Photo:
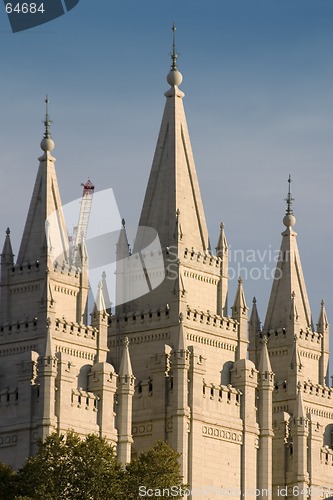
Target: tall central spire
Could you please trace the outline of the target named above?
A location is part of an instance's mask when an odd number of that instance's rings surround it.
[[[172,60],[171,69],[167,76],[167,81],[171,87],[165,94],[166,102],[158,139],[140,219],[140,226],[153,227],[158,233],[162,248],[181,245],[203,252],[209,249],[208,234],[200,192],[183,105],[184,93],[178,88],[182,82],[182,75],[178,69],[175,42],[175,24],[172,28]],[[137,238],[135,249],[141,246]]]

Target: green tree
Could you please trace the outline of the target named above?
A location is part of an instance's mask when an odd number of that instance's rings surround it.
[[[29,458],[20,470],[18,474],[21,495],[25,495],[36,500],[110,500],[123,499],[122,490],[122,478],[124,473],[116,460],[113,447],[103,438],[89,434],[85,440],[81,440],[78,434],[71,431],[65,436],[54,433],[47,437],[44,443],[40,442],[37,454]]]
[[[179,461],[180,454],[170,447],[166,442],[158,441],[153,448],[146,452],[140,454],[139,457],[131,461],[126,467],[125,486],[126,500],[134,500],[141,499],[145,494],[154,498],[163,495],[158,493],[165,490],[164,496],[168,496],[166,490],[170,490],[170,497],[175,498],[182,498],[184,495],[180,493],[186,489],[186,485],[183,484],[183,478],[181,475]]]
[[[16,489],[16,473],[12,470],[10,466],[1,462],[0,463],[0,496],[1,500],[11,500],[14,498]]]

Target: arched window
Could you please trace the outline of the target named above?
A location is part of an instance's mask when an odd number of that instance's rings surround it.
[[[328,447],[333,448],[333,424],[330,424],[325,427],[325,428],[323,436],[323,445]]]

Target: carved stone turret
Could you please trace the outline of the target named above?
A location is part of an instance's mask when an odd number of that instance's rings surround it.
[[[134,386],[135,378],[133,374],[129,351],[129,343],[128,338],[125,338],[122,356],[119,370],[118,387],[117,391],[118,399],[117,425],[118,431],[118,457],[120,462],[125,465],[127,463],[131,460],[131,445],[133,441],[132,436],[132,400],[134,392]]]

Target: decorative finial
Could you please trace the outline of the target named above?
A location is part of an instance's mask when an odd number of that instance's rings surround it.
[[[10,234],[10,229],[8,226],[6,230],[6,235],[9,236]]]
[[[242,277],[240,275],[238,279],[238,284],[241,285],[242,285],[243,281]]]
[[[321,302],[321,306],[324,307],[325,303],[325,302],[322,298]]]
[[[253,297],[252,303],[255,304],[257,303],[256,297]]]
[[[52,123],[52,122],[49,118],[49,99],[47,94],[45,99],[46,109],[45,118],[44,122],[45,128],[44,138],[51,138],[50,127],[50,126]]]
[[[182,80],[182,76],[178,69],[177,64],[177,62],[178,56],[176,51],[175,36],[176,27],[174,23],[173,24],[172,28],[173,36],[172,51],[171,58],[172,60],[171,69],[168,75],[167,76],[167,80],[169,84],[173,87],[177,87],[181,84]]]
[[[40,145],[42,150],[46,153],[47,152],[51,152],[54,148],[54,143],[51,137],[50,128],[50,124],[51,126],[52,122],[49,117],[49,108],[48,110],[49,100],[48,96],[47,94],[45,100],[46,108],[45,119],[43,123],[44,123],[45,129],[44,135]]]
[[[289,175],[288,181],[289,185],[288,190],[288,195],[286,199],[285,200],[287,203],[286,215],[293,215],[292,204],[292,203],[294,200],[291,195],[291,184],[292,180],[290,174]]]
[[[129,345],[129,341],[128,337],[125,337],[124,342],[123,343],[125,348],[127,348]]]
[[[175,71],[178,69],[177,66],[177,60],[178,56],[176,52],[175,37],[176,27],[174,21],[172,27],[173,36],[172,55],[171,54],[172,62],[171,68],[174,72]]]
[[[287,204],[286,214],[283,220],[284,225],[287,227],[292,227],[296,224],[296,219],[293,213],[292,207],[292,203],[294,199],[291,194],[291,184],[292,180],[290,174],[288,180],[289,185],[287,198],[284,200],[288,203]]]
[[[121,223],[124,228],[125,228],[126,222],[125,224],[125,220],[123,217]]]

